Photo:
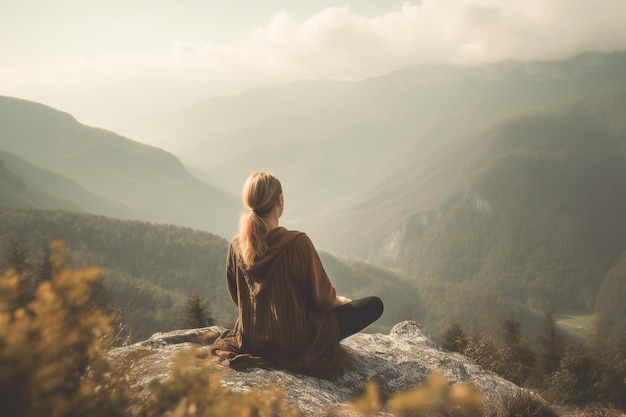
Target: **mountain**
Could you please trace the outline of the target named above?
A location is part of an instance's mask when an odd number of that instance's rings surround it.
[[[422,288],[432,286],[429,291],[443,291],[452,299],[460,300],[468,294],[493,294],[489,308],[504,310],[510,308],[600,313],[599,319],[611,323],[614,334],[622,334],[626,327],[626,316],[610,290],[624,287],[623,258],[626,254],[626,223],[623,218],[626,203],[626,89],[589,93],[569,100],[558,106],[505,119],[481,131],[466,133],[456,145],[429,161],[418,160],[415,166],[401,167],[382,180],[381,184],[395,184],[395,188],[379,186],[355,201],[340,214],[326,218],[328,231],[335,232],[326,243],[356,241],[352,248],[380,262],[392,264],[404,271]],[[345,213],[351,213],[351,222],[346,221]],[[421,293],[426,301],[433,298]]]
[[[2,158],[0,160],[0,204],[5,207],[20,207],[31,208],[39,206],[38,200],[27,188],[26,184],[14,173],[7,168]]]
[[[205,143],[193,149],[192,155],[181,152],[181,158],[198,172],[205,172],[205,178],[227,189],[239,189],[250,171],[266,169],[277,174],[284,183],[286,191],[286,217],[308,229],[334,229],[335,225],[326,223],[327,216],[344,211],[350,218],[354,212],[343,210],[361,196],[380,191],[382,199],[406,195],[402,179],[406,172],[421,172],[422,167],[457,149],[468,133],[480,131],[502,119],[524,112],[557,105],[572,95],[621,87],[626,83],[626,53],[598,54],[589,53],[562,62],[502,62],[472,67],[442,66],[407,69],[363,81],[335,84],[331,90],[311,91],[304,88],[307,84],[293,83],[284,85],[273,95],[272,85],[264,87],[263,101],[256,101],[255,90],[229,98],[229,109],[241,109],[242,124],[229,123],[229,131],[208,133]],[[329,231],[314,234],[331,252],[340,249],[349,255],[364,256],[337,241]],[[197,126],[203,122],[202,117],[214,117],[200,107],[194,107],[197,116],[190,110],[186,126]],[[274,97],[284,97],[287,88],[292,88],[294,106],[274,107]],[[254,103],[263,107],[256,120],[248,116],[248,106]],[[406,203],[398,201],[395,208],[411,213],[414,199],[409,198]],[[229,120],[239,120],[236,113],[229,114]],[[325,92],[324,101],[319,101],[321,92]],[[461,152],[477,152],[471,148]]]
[[[77,257],[104,268],[105,284],[112,307],[127,309],[126,319],[132,327],[136,337],[147,337],[155,332],[175,329],[180,326],[179,317],[187,299],[196,291],[209,302],[210,315],[222,324],[232,324],[236,316],[236,309],[226,291],[225,266],[228,243],[225,239],[210,233],[172,225],[162,225],[130,220],[120,220],[89,214],[79,214],[56,211],[0,208],[0,248],[4,250],[10,237],[21,239],[32,250],[31,263],[36,263],[41,249],[53,241],[62,240]],[[321,251],[321,258],[325,269],[339,293],[354,299],[369,295],[379,295],[386,304],[384,316],[370,329],[387,331],[402,318],[419,317],[422,311],[416,288],[397,273],[360,262],[344,260]]]
[[[70,115],[40,104],[14,98],[0,97],[0,149],[18,156],[36,166],[56,173],[76,181],[89,192],[103,197],[118,207],[123,206],[128,217],[164,223],[172,223],[204,229],[230,237],[236,229],[236,216],[240,206],[235,196],[203,182],[190,174],[176,157],[160,149],[138,143],[108,131],[86,126],[79,123]],[[121,213],[105,205],[95,209],[93,213],[117,216]]]
[[[108,84],[79,89],[66,89],[62,91],[49,91],[47,85],[37,84],[24,86],[6,91],[4,95],[19,97],[47,104],[55,108],[63,109],[85,124],[96,126],[117,132],[140,141],[155,144],[142,135],[142,131],[126,131],[122,128],[135,120],[145,118],[149,124],[158,122],[158,118],[148,119],[152,115],[176,111],[180,107],[214,97],[237,94],[254,87],[259,83],[248,81],[204,80],[196,79],[180,79],[169,77],[155,77],[140,76]]]
[[[138,216],[128,208],[114,203],[101,196],[94,195],[86,190],[77,182],[51,171],[39,168],[21,158],[4,151],[0,151],[0,190],[2,190],[2,198],[0,198],[0,206],[7,207],[37,208],[44,209],[55,209],[76,212],[106,212],[117,217]]]
[[[306,231],[321,248],[338,255],[361,258],[402,270],[417,286],[428,317],[426,325],[435,332],[455,318],[468,323],[486,322],[486,317],[518,316],[538,325],[543,310],[569,311],[578,314],[598,313],[600,290],[607,294],[619,284],[603,282],[624,251],[624,223],[619,214],[624,208],[624,87],[626,83],[626,52],[606,54],[590,53],[559,62],[504,62],[472,67],[441,66],[406,69],[375,78],[346,84],[313,110],[284,111],[207,141],[196,153],[194,168],[225,188],[238,189],[249,172],[258,169],[273,171],[283,181],[286,203],[284,219],[289,225]],[[603,314],[614,323],[623,322],[608,313]],[[472,304],[467,299],[484,300]]]
[[[197,145],[261,121],[281,117],[285,114],[311,111],[325,105],[338,92],[350,84],[327,80],[317,80],[265,85],[259,86],[240,93],[208,98],[179,108],[174,111],[158,113],[142,117],[117,128],[135,138],[154,142],[171,144],[170,148],[175,147],[178,154],[185,155],[194,158],[201,149],[195,149]],[[221,154],[209,153],[205,157],[221,160]]]

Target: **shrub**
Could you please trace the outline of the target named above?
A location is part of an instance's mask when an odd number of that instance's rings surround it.
[[[31,299],[25,303],[21,302],[24,272],[19,273],[13,268],[5,270],[0,276],[0,378],[0,415],[23,416],[47,415],[56,417],[79,416],[89,415],[114,417],[123,414],[125,402],[125,392],[117,383],[109,378],[109,367],[102,354],[104,341],[111,331],[109,318],[101,309],[91,307],[90,300],[94,289],[98,284],[101,271],[94,267],[76,267],[61,243],[54,243],[51,254],[52,273],[50,279],[39,283],[33,290]]]
[[[195,291],[191,297],[188,300],[181,314],[181,323],[184,328],[199,328],[211,326],[216,324],[214,319],[209,315],[209,306],[207,301],[201,297],[198,291]]]
[[[538,396],[526,390],[520,390],[520,392],[514,396],[505,398],[502,408],[495,412],[495,417],[558,417],[558,413],[545,401]]]
[[[442,346],[450,351],[462,353],[468,346],[468,335],[459,324],[453,323],[444,333],[441,342]]]
[[[450,384],[446,378],[439,374],[433,373],[429,377],[425,384],[414,388],[392,394],[387,401],[386,405],[381,401],[381,397],[376,383],[370,381],[366,386],[363,394],[351,401],[351,408],[361,413],[372,415],[377,413],[386,407],[393,415],[401,417],[407,416],[478,417],[482,415],[482,396],[476,389],[467,384]]]
[[[219,375],[211,371],[211,364],[207,363],[206,354],[200,351],[192,351],[180,356],[171,371],[171,377],[165,382],[153,382],[151,389],[151,395],[140,414],[143,417],[159,417],[163,416],[180,417],[247,416],[298,417],[300,412],[288,407],[281,389],[277,387],[271,387],[250,392],[234,392],[221,385]]]

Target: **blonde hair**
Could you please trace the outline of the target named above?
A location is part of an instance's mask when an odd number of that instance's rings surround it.
[[[256,258],[262,256],[267,248],[266,236],[268,231],[265,223],[263,219],[276,204],[282,192],[282,187],[280,181],[271,174],[264,172],[255,172],[249,176],[243,187],[243,202],[250,211],[241,215],[239,223],[239,230],[237,236],[237,242],[238,252],[245,265],[249,267],[253,264]]]

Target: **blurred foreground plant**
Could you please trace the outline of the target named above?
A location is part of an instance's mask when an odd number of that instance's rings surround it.
[[[297,410],[289,408],[282,389],[276,386],[270,386],[265,389],[258,388],[249,392],[234,392],[222,385],[218,374],[213,371],[213,357],[207,359],[208,353],[198,350],[192,350],[179,356],[170,371],[171,377],[163,382],[153,382],[150,390],[151,394],[141,413],[144,417],[202,417],[225,416],[258,417],[296,417],[300,415]]]
[[[482,396],[476,389],[467,384],[450,384],[446,378],[439,374],[433,373],[429,377],[425,384],[408,390],[392,394],[389,398],[386,405],[387,410],[397,416],[412,416],[416,415],[441,416],[478,417],[482,415]],[[381,410],[383,406],[376,383],[369,381],[362,396],[356,398],[351,402],[351,406],[354,410],[367,414],[374,414]]]
[[[100,283],[101,269],[91,266],[78,266],[71,257],[61,241],[51,244],[50,261],[52,269],[50,279],[38,282],[29,301],[23,304],[20,287],[25,275],[11,267],[0,274],[0,416],[112,416],[123,415],[125,400],[124,391],[110,377],[108,365],[102,354],[102,341],[111,334],[110,319],[103,311],[92,303],[94,292]]]

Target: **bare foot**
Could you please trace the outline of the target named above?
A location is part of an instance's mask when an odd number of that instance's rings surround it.
[[[229,357],[231,354],[231,352],[220,350],[215,350],[214,353],[219,356],[225,358]]]

